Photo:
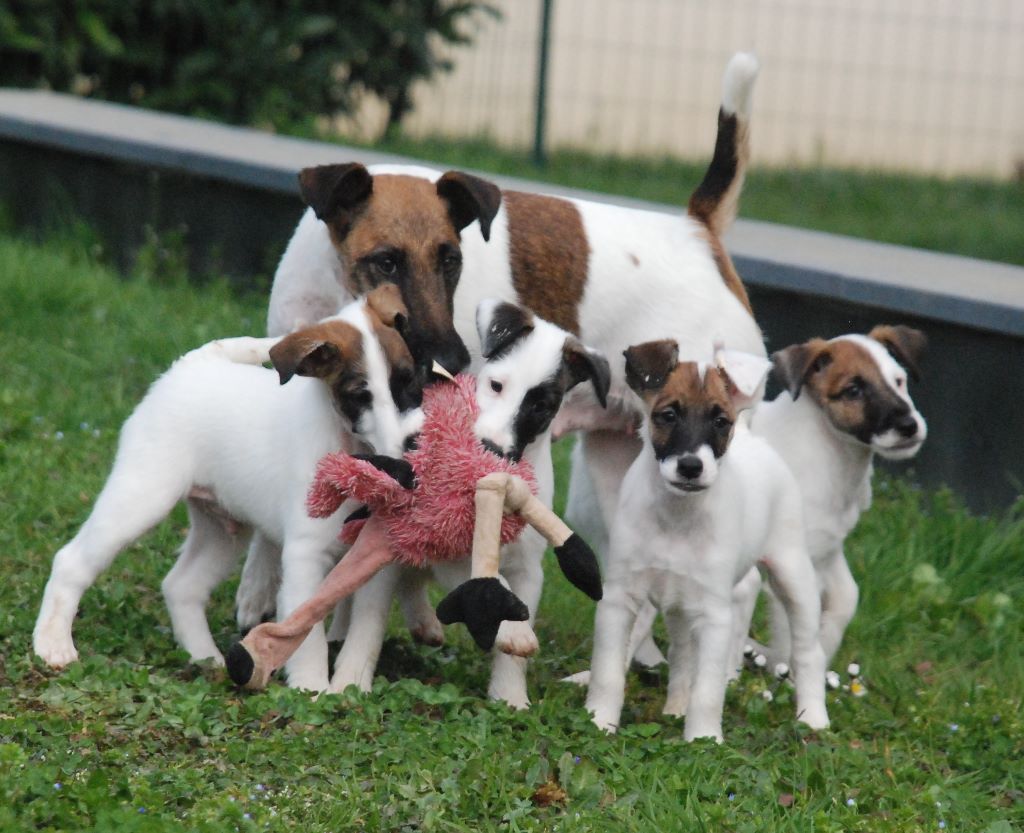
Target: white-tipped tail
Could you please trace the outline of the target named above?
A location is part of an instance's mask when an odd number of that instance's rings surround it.
[[[730,59],[724,74],[723,81],[721,107],[728,114],[734,114],[745,121],[750,118],[753,88],[759,71],[759,62],[752,53],[738,52]]]
[[[238,364],[261,365],[270,361],[270,349],[279,341],[280,337],[236,337],[211,341],[191,351],[183,356],[181,360],[214,360],[227,361]]]

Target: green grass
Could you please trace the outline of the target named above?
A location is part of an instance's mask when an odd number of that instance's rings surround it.
[[[834,730],[814,734],[794,724],[790,691],[750,673],[728,691],[724,745],[681,743],[681,721],[661,717],[665,675],[631,679],[622,732],[609,738],[592,728],[583,712],[583,693],[556,680],[588,663],[593,607],[550,568],[538,625],[542,648],[529,673],[533,709],[519,714],[485,700],[488,661],[457,628],[442,649],[415,648],[401,628],[393,627],[373,694],[323,697],[317,701],[277,685],[258,695],[237,693],[219,670],[191,665],[174,644],[158,587],[184,534],[181,511],[121,556],[84,598],[75,636],[84,661],[53,673],[32,656],[30,634],[51,557],[81,524],[110,467],[119,425],[155,375],[182,351],[214,336],[259,332],[265,300],[236,297],[216,281],[200,290],[179,280],[119,279],[73,244],[32,245],[0,235],[0,506],[4,579],[0,587],[0,830],[402,831],[913,831],[962,830],[1007,833],[1024,824],[1024,744],[1022,634],[1024,507],[998,518],[973,518],[948,495],[921,493],[894,481],[880,484],[876,505],[853,536],[847,552],[864,597],[836,667],[859,660],[869,693],[861,699],[841,690],[828,696]],[[209,610],[214,633],[223,645],[232,641],[232,582],[217,591]],[[776,693],[770,704],[760,694],[767,686]],[[566,446],[558,446],[563,480]]]
[[[1024,182],[940,178],[849,170],[800,168],[768,169],[753,167],[747,178],[739,212],[745,217],[905,245],[1024,265]],[[703,175],[708,161],[687,162],[669,158],[633,158],[597,155],[575,150],[554,150],[545,168],[535,167],[526,152],[504,149],[487,140],[413,139],[398,137],[373,145],[374,149],[407,155],[454,167],[463,167],[682,206]]]

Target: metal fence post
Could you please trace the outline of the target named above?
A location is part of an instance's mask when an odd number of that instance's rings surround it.
[[[546,164],[545,139],[548,62],[549,58],[549,38],[553,0],[542,0],[541,7],[541,23],[538,47],[535,124],[533,151],[533,160],[536,165],[542,167]]]

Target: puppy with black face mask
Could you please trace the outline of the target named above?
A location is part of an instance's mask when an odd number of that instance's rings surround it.
[[[785,464],[765,441],[755,438],[737,416],[759,400],[770,363],[761,357],[719,350],[714,366],[678,361],[678,343],[666,339],[626,349],[626,380],[646,405],[642,450],[625,475],[613,524],[605,573],[604,596],[597,609],[587,708],[598,726],[613,732],[619,724],[624,693],[629,637],[639,610],[649,602],[663,613],[670,635],[668,693],[665,714],[686,716],[685,738],[722,737],[722,713],[733,634],[733,587],[756,564],[765,569],[790,617],[798,719],[816,729],[828,726],[824,695],[824,655],[818,643],[818,601],[813,588],[813,570],[804,543],[799,489]]]
[[[551,463],[551,424],[568,392],[588,380],[597,401],[604,404],[610,377],[608,362],[601,354],[585,347],[575,336],[515,304],[488,300],[477,306],[477,324],[485,362],[477,377],[476,396],[480,411],[473,431],[482,443],[497,455],[530,461],[536,475],[539,499],[550,507],[553,491],[553,473]],[[435,565],[430,571],[388,567],[356,593],[344,645],[336,662],[330,690],[339,691],[352,684],[369,691],[383,639],[391,600],[397,592],[407,618],[441,640],[441,628],[426,597],[424,585],[431,575],[451,590],[469,578],[469,560]],[[542,556],[546,544],[534,530],[526,529],[517,541],[503,548],[500,578],[531,612],[528,622],[503,621],[495,642],[489,695],[519,709],[528,706],[524,660],[539,648],[532,626],[543,583]]]

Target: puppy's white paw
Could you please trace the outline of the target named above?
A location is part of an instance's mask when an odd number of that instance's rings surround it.
[[[287,669],[287,682],[289,687],[318,693],[327,690],[329,686],[329,681],[325,673],[310,672],[302,669],[295,670]]]
[[[33,647],[36,654],[48,665],[53,668],[62,668],[78,660],[79,656],[68,628],[62,623],[52,619],[36,627],[33,638]]]
[[[607,733],[612,734],[616,733],[618,728],[618,717],[613,718],[609,715],[602,715],[600,711],[596,711],[592,716],[592,721],[598,728]]]
[[[687,698],[679,697],[667,699],[663,708],[663,714],[672,717],[685,717],[688,705]]]
[[[438,647],[444,645],[444,632],[443,627],[439,620],[435,617],[431,620],[421,620],[410,627],[410,633],[412,637],[417,643],[432,647]]]
[[[72,642],[68,640],[49,641],[38,637],[34,643],[35,653],[51,668],[60,669],[78,660],[79,656]]]
[[[494,646],[501,652],[515,656],[528,657],[536,653],[539,649],[539,642],[530,624],[525,621],[513,621],[505,620],[500,624]]]
[[[723,735],[721,725],[696,726],[692,730],[688,724],[684,731],[684,739],[688,742],[702,738],[710,738],[719,744],[723,743]]]
[[[559,682],[574,684],[585,687],[589,686],[591,675],[590,670],[585,670],[560,679]]]
[[[813,729],[818,730],[823,730],[829,728],[830,722],[825,705],[823,704],[817,704],[805,707],[798,713],[798,720]]]

